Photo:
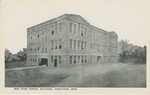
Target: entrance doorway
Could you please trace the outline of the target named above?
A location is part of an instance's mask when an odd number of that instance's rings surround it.
[[[100,60],[101,56],[97,56],[97,63],[100,63]]]
[[[57,59],[55,59],[54,62],[54,67],[57,67]]]
[[[41,58],[39,63],[40,67],[41,65],[45,65],[48,66],[48,59],[46,58]]]

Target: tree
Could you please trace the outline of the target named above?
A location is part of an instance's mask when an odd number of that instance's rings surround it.
[[[13,58],[13,54],[7,49],[5,49],[5,63],[10,63],[11,62]]]
[[[129,57],[130,54],[129,49],[130,51],[128,41],[126,40],[121,40],[119,43],[119,47],[120,51],[119,49],[120,53],[119,51],[120,61],[125,62],[125,61],[128,55]]]
[[[119,42],[119,52],[120,50],[119,54],[120,60],[118,61],[124,62],[128,62],[130,59],[130,62],[133,58],[134,62],[138,63],[136,62],[141,62],[139,63],[143,62],[147,62],[145,61],[146,57],[145,58],[146,54],[145,51],[146,51],[145,47],[142,47],[135,45],[127,43],[130,42],[126,40],[122,40],[120,41]]]
[[[18,56],[21,62],[22,61],[26,60],[26,52],[20,50],[17,54],[17,58]]]

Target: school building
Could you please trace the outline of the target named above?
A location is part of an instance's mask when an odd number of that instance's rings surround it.
[[[111,62],[117,62],[118,60],[117,50],[118,48],[118,37],[116,33],[112,31],[109,32],[94,26],[90,24],[83,18],[79,15],[71,14],[65,14],[58,17],[39,24],[38,24],[27,29],[27,64],[31,65],[35,65],[46,64],[47,66],[56,67],[68,67],[73,65],[90,64],[97,64]]]

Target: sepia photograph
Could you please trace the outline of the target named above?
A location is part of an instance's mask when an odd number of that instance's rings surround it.
[[[29,0],[1,0],[1,17],[1,43],[3,46],[3,64],[1,67],[4,76],[3,87],[6,89],[33,88],[53,89],[53,88],[77,90],[78,89],[100,89],[104,88],[107,89],[112,88],[116,89],[123,88],[134,88],[145,89],[149,87],[147,78],[148,76],[148,59],[147,57],[149,40],[148,42],[150,27],[149,29],[150,21],[150,13],[148,12],[150,8],[150,2],[146,0],[111,0],[113,1],[105,0],[67,0]]]

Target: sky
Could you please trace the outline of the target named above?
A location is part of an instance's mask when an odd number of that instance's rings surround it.
[[[124,39],[129,40],[129,43],[133,43],[132,44],[141,46],[148,45],[148,41],[150,29],[150,1],[148,0],[1,0],[0,3],[0,21],[1,26],[0,31],[1,43],[3,43],[4,47],[5,48],[9,50],[13,53],[17,53],[20,50],[27,47],[27,28],[40,23],[51,19],[57,17],[66,13],[69,14],[76,14],[81,16],[89,22],[90,24],[100,28],[107,31],[115,31],[118,35],[118,40]]]

